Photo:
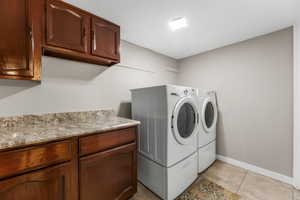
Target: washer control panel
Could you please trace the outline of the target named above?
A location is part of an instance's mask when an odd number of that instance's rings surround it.
[[[185,89],[178,89],[175,91],[170,93],[170,95],[180,97],[189,96],[193,96],[197,95],[197,91],[193,88],[187,88]]]

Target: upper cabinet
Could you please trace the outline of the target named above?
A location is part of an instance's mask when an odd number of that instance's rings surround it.
[[[47,25],[46,23],[46,44],[58,47],[72,50],[80,52],[87,53],[88,51],[88,46],[90,39],[89,31],[90,23],[90,17],[84,12],[80,11],[80,10],[61,1],[53,0],[49,0],[47,4],[46,11],[47,15],[46,16]]]
[[[100,56],[112,59],[119,60],[120,58],[119,52],[120,38],[120,27],[110,23],[106,21],[99,18],[93,17],[92,20],[92,54],[96,56]]]
[[[120,62],[119,48],[120,44],[120,27],[112,23],[60,0],[46,0],[45,26],[44,51],[45,55],[60,57],[79,61],[109,66]]]
[[[41,19],[42,13],[41,14],[42,8],[39,0],[0,0],[0,13],[1,11],[0,23],[0,78],[13,79],[36,80],[40,80],[41,54],[41,32],[40,24],[42,23]]]
[[[31,80],[40,80],[42,51],[46,55],[53,56],[106,66],[110,66],[120,62],[120,55],[119,51],[120,41],[120,27],[110,22],[65,2],[61,0],[0,0],[0,10],[1,14],[0,21],[0,78],[10,79]]]

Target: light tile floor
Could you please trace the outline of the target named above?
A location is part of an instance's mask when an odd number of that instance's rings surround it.
[[[240,200],[300,200],[300,191],[296,190],[291,186],[287,184],[278,181],[265,176],[263,176],[235,166],[220,161],[216,161],[211,167],[199,176],[205,178],[215,183],[220,185],[229,190],[242,196]],[[159,200],[159,198],[146,188],[140,184],[138,186],[138,193],[130,200]]]
[[[300,191],[298,190],[294,190],[294,198],[293,196],[294,199],[292,200],[300,200]]]

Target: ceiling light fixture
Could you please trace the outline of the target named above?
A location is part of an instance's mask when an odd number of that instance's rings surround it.
[[[179,18],[172,19],[169,23],[169,25],[172,31],[176,31],[177,30],[188,26],[186,18],[183,17],[179,17]]]

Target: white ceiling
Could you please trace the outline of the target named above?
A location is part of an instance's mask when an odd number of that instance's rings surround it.
[[[102,17],[121,25],[121,38],[132,43],[145,47],[177,59],[186,57],[230,44],[257,36],[275,31],[292,25],[294,16],[293,11],[293,3],[300,0],[66,0],[67,2],[94,13]],[[172,32],[168,26],[169,19],[182,16],[186,17],[189,24],[187,28]]]

